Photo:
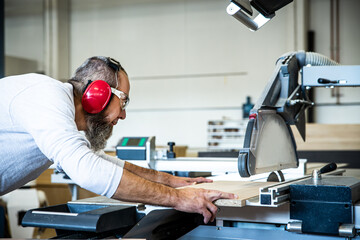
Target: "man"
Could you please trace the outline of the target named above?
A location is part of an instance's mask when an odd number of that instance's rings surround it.
[[[62,83],[47,76],[36,74],[29,74],[7,77],[0,80],[0,195],[7,193],[34,179],[53,163],[59,171],[64,171],[76,184],[95,193],[116,199],[172,207],[181,211],[201,213],[204,217],[204,222],[213,221],[218,208],[212,202],[220,198],[235,198],[233,194],[216,191],[200,189],[174,189],[182,186],[211,181],[204,178],[187,178],[179,177],[149,169],[145,169],[105,154],[102,150],[111,134],[113,126],[127,117],[125,108],[129,102],[129,94],[130,86],[128,77],[125,71],[118,62],[113,59],[104,57],[93,57],[88,59],[77,70],[68,83]],[[85,135],[79,131],[85,131]]]

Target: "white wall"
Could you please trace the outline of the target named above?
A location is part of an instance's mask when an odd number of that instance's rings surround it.
[[[340,94],[340,103],[349,105],[336,106],[336,97],[332,96],[332,89],[318,88],[315,91],[315,103],[321,105],[314,108],[315,122],[320,123],[360,123],[360,88],[339,88]],[[339,43],[340,57],[340,63],[346,65],[360,65],[360,49],[359,45],[360,41],[360,17],[357,10],[360,8],[360,1],[356,0],[348,0],[346,1],[339,1],[339,23],[340,39]],[[317,0],[315,1],[310,1],[310,30],[315,31],[315,51],[330,57],[331,46],[330,41],[330,0]],[[355,106],[350,103],[357,103]]]
[[[5,55],[19,58],[32,60],[37,62],[37,67],[32,71],[37,71],[42,72],[44,69],[44,49],[43,20],[43,0],[5,0]]]
[[[71,8],[71,47],[70,56],[72,71],[88,57],[94,55],[106,55],[119,59],[129,73],[131,84],[131,103],[127,112],[127,119],[117,125],[107,147],[115,146],[120,137],[126,135],[156,135],[158,144],[165,145],[169,141],[174,141],[178,144],[193,147],[207,147],[207,120],[220,119],[224,116],[241,120],[241,106],[247,95],[252,96],[254,102],[259,95],[272,72],[277,57],[288,51],[294,50],[294,3],[282,10],[272,22],[256,33],[251,32],[225,12],[229,1],[188,1],[184,0],[160,1],[101,1],[73,0]],[[201,77],[188,76],[200,73]]]
[[[226,13],[227,0],[150,0],[109,0],[105,1],[91,0],[70,0],[69,45],[70,45],[69,66],[71,74],[87,58],[94,55],[111,56],[119,60],[129,73],[131,84],[131,103],[127,112],[127,119],[117,125],[107,147],[113,147],[123,135],[156,135],[158,145],[164,145],[169,141],[174,141],[179,145],[187,145],[191,147],[206,147],[207,121],[221,118],[225,116],[235,119],[241,119],[241,106],[248,94],[252,97],[253,103],[258,98],[272,73],[276,59],[285,52],[304,49],[305,20],[310,20],[310,28],[316,31],[316,51],[329,56],[329,0],[310,1],[310,19],[304,18],[304,0],[295,1],[276,13],[276,17],[256,33],[250,31]],[[44,69],[44,33],[43,0],[6,0],[5,10],[9,13],[9,6],[13,7],[12,14],[6,16],[6,54],[35,59],[39,64],[39,70]],[[360,49],[358,45],[360,38],[359,17],[356,13],[360,0],[341,1],[341,63],[346,64],[360,64]],[[315,116],[319,122],[347,122],[351,119],[355,123],[360,123],[360,111],[356,110],[352,118],[342,118],[336,106],[334,111],[326,107],[317,107]],[[359,99],[359,89],[340,90],[345,95],[342,101],[354,101]],[[317,93],[317,101],[328,101],[328,89]],[[348,107],[341,107],[344,112],[349,116]],[[25,12],[19,7],[25,7]]]

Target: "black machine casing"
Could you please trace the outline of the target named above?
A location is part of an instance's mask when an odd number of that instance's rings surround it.
[[[197,227],[203,222],[203,218],[201,214],[181,212],[173,209],[164,209],[154,210],[146,214],[142,211],[138,211],[137,207],[128,205],[102,205],[91,203],[85,203],[81,204],[72,202],[68,203],[49,207],[28,210],[22,221],[22,226],[49,228],[55,229],[57,234],[56,238],[86,239],[103,238],[117,238],[121,237],[128,238],[157,239],[176,239]]]
[[[125,229],[125,232],[139,221],[144,216],[138,214],[135,206],[128,206],[120,205],[116,206],[81,204],[75,204],[70,203],[66,204],[62,204],[43,208],[28,210],[22,221],[22,226],[27,226],[49,228],[55,228],[58,234],[64,234],[84,232],[91,232],[97,234],[121,229]]]
[[[354,205],[360,198],[360,184],[359,180],[351,177],[325,176],[318,180],[309,179],[290,185],[290,218],[293,220],[298,220],[302,221],[302,232],[307,233],[312,233],[338,235],[339,233],[339,226],[342,224],[354,224]]]

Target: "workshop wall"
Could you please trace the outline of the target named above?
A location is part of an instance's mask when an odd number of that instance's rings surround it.
[[[256,33],[251,32],[243,25],[226,13],[227,0],[190,1],[184,0],[124,0],[120,1],[114,0],[101,1],[93,0],[69,0],[69,38],[59,40],[69,41],[69,60],[69,66],[71,74],[88,56],[99,55],[111,56],[119,60],[129,73],[131,84],[131,103],[127,112],[127,119],[116,126],[107,147],[111,150],[122,136],[156,135],[158,145],[165,145],[169,141],[174,141],[179,145],[205,148],[207,141],[207,121],[224,118],[241,119],[241,106],[245,101],[246,96],[251,96],[253,103],[257,100],[273,71],[276,59],[286,52],[305,48],[307,21],[310,29],[316,32],[315,50],[329,56],[329,0],[309,1],[309,15],[305,16],[304,1],[295,1],[276,13],[276,17]],[[6,55],[38,61],[38,67],[34,71],[46,71],[48,63],[44,60],[49,54],[44,45],[44,37],[50,35],[45,30],[44,0],[5,0],[5,8],[7,13],[5,23]],[[341,64],[360,64],[360,57],[358,45],[360,38],[358,25],[360,17],[355,13],[355,9],[359,9],[360,0],[341,1],[340,24]],[[340,107],[335,105],[315,108],[315,121],[323,123],[360,123],[359,105]],[[341,102],[359,102],[359,88],[341,89]],[[316,101],[323,103],[334,102],[333,98],[329,97],[329,89],[316,90]]]
[[[226,13],[227,1],[186,1],[182,0],[162,1],[94,1],[72,0],[71,5],[71,46],[70,57],[72,72],[90,55],[106,55],[119,59],[128,72],[131,82],[131,103],[127,112],[127,119],[114,128],[114,133],[108,144],[108,148],[113,148],[122,136],[156,135],[158,145],[165,145],[169,141],[174,141],[179,145],[187,145],[191,147],[207,147],[207,121],[225,118],[241,119],[241,107],[248,95],[255,101],[262,91],[273,70],[277,58],[284,53],[295,49],[294,16],[294,3],[282,10],[271,24],[267,25],[255,35]]]
[[[23,65],[26,60],[38,63],[33,68],[32,72],[42,72],[44,69],[44,31],[43,27],[44,23],[43,16],[43,0],[34,0],[30,1],[22,0],[5,0],[5,27],[4,31],[5,39],[5,55],[14,61],[18,60],[22,62]],[[12,63],[5,61],[5,66],[15,70],[17,67],[20,74],[22,72],[22,66],[6,66],[8,64]],[[8,71],[11,73],[14,71]]]
[[[318,0],[314,1],[310,1],[309,14],[309,29],[315,32],[314,50],[336,60],[343,65],[360,65],[360,50],[359,46],[360,36],[360,17],[357,10],[360,8],[360,1],[355,0],[339,1],[338,12],[336,9],[336,1],[324,0]],[[350,88],[339,88],[335,89],[315,88],[315,96],[314,119],[316,123],[332,124],[341,123],[360,123],[360,88],[348,87]],[[333,3],[333,14],[331,14],[331,3]],[[338,29],[337,26],[336,15],[338,15]]]

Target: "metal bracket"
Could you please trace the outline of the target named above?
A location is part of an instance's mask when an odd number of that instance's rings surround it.
[[[289,180],[282,183],[279,183],[262,188],[259,189],[259,195],[260,196],[249,199],[246,201],[246,205],[253,206],[276,207],[280,206],[288,202],[289,198],[290,185],[295,183],[312,177],[309,175],[307,176],[292,180]],[[340,170],[331,171],[333,172],[322,174],[325,175],[341,175],[346,171],[343,169],[338,169]]]

